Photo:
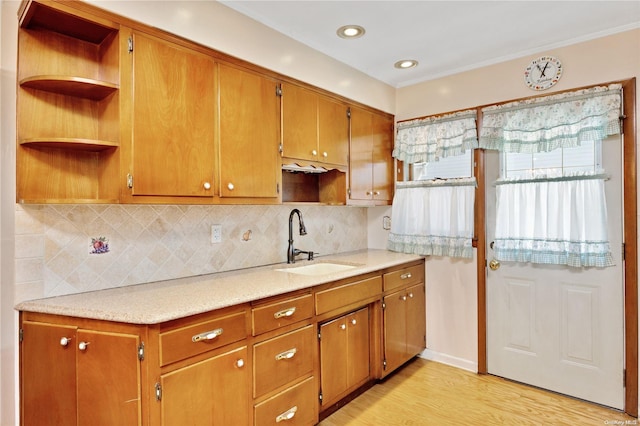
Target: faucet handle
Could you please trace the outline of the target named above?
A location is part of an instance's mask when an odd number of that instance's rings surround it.
[[[315,255],[319,254],[316,252],[315,254],[313,251],[309,251],[308,254],[308,259],[309,261],[314,260],[314,255]]]

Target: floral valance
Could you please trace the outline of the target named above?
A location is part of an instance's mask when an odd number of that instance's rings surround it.
[[[584,141],[600,141],[611,135],[620,133],[621,97],[621,84],[613,84],[606,87],[602,86],[566,93],[487,107],[482,110],[483,115],[479,144],[481,148],[520,153],[548,152],[560,147],[567,148],[579,146]]]
[[[441,158],[463,154],[468,149],[478,148],[476,121],[476,110],[468,110],[441,116],[407,121],[398,123],[395,145],[392,156],[407,163],[434,162]]]

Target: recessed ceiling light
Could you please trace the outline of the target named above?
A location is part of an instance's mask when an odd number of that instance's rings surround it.
[[[395,68],[402,69],[406,69],[415,67],[418,65],[418,61],[414,60],[403,60],[396,62],[394,65]]]
[[[362,36],[365,34],[365,30],[363,27],[356,25],[347,25],[340,27],[337,31],[337,35],[342,38],[349,39],[357,38]]]

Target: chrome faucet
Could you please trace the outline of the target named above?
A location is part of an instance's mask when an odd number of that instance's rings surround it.
[[[287,256],[287,263],[295,263],[295,257],[299,254],[303,254],[303,253],[308,255],[308,260],[313,260],[314,251],[305,251],[299,250],[294,248],[293,243],[293,234],[292,225],[294,214],[297,214],[299,219],[299,235],[306,235],[307,233],[306,228],[303,221],[302,214],[298,209],[293,209],[290,214],[289,219],[289,234]]]

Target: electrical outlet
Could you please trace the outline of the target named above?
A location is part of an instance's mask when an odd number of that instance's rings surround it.
[[[212,244],[221,243],[222,241],[222,226],[219,224],[213,224],[215,225],[211,225],[211,242]]]

